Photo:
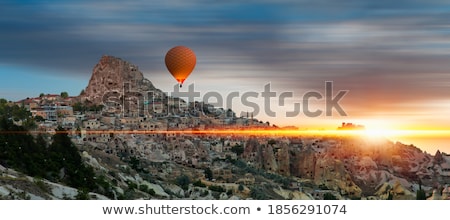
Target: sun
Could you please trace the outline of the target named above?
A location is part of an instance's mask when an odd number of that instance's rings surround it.
[[[386,129],[365,129],[362,133],[367,136],[376,138],[377,137],[384,137],[392,135],[394,132],[390,130]]]
[[[365,136],[369,138],[390,138],[398,136],[402,131],[394,126],[391,122],[383,120],[367,120],[362,123],[366,126],[365,127],[360,133]]]
[[[410,127],[406,128],[397,126],[392,123],[386,121],[378,120],[369,121],[365,122],[366,125],[364,130],[361,130],[360,134],[372,139],[377,139],[386,138],[391,140],[395,140],[403,138],[424,138],[449,137],[450,135],[450,130],[446,129],[442,130],[442,129],[429,128],[424,126],[420,127]]]

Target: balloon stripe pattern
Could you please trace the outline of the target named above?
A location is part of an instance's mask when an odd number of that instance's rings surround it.
[[[186,79],[191,73],[195,67],[196,63],[196,56],[194,52],[190,48],[183,46],[177,46],[170,49],[167,53],[165,57],[165,63],[168,70],[181,86]]]

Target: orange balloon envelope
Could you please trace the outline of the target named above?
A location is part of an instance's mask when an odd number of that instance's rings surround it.
[[[177,46],[170,49],[167,53],[165,57],[165,63],[168,70],[177,81],[181,87],[183,83],[193,70],[196,64],[196,56],[194,52],[190,48],[183,46]]]

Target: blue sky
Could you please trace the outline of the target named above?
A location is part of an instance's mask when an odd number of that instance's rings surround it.
[[[184,84],[195,83],[196,89],[205,92],[213,90],[225,95],[233,91],[262,91],[265,84],[270,83],[275,91],[291,91],[300,96],[307,91],[322,91],[325,81],[333,81],[336,90],[350,90],[342,102],[349,116],[327,119],[333,123],[348,120],[365,122],[374,121],[395,121],[399,124],[411,126],[433,126],[446,129],[450,121],[438,116],[450,113],[450,5],[448,1],[369,1],[365,0],[331,1],[320,0],[314,1],[265,0],[261,1],[226,1],[222,2],[197,0],[187,2],[182,0],[168,1],[63,1],[1,1],[0,9],[0,96],[12,100],[35,96],[41,93],[56,93],[67,91],[72,95],[77,95],[87,84],[93,68],[103,54],[116,56],[136,64],[146,77],[158,87],[166,91],[171,91],[175,82],[164,66],[164,56],[168,49],[176,45],[185,45],[193,49],[197,56],[197,67]],[[317,119],[299,118],[293,124],[318,123]],[[279,123],[292,123],[291,119],[277,118]]]

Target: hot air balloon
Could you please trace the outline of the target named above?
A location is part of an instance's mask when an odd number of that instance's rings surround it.
[[[177,81],[181,88],[183,83],[193,70],[196,64],[196,56],[194,52],[190,48],[183,46],[175,46],[168,51],[165,57],[165,63],[168,70]]]

